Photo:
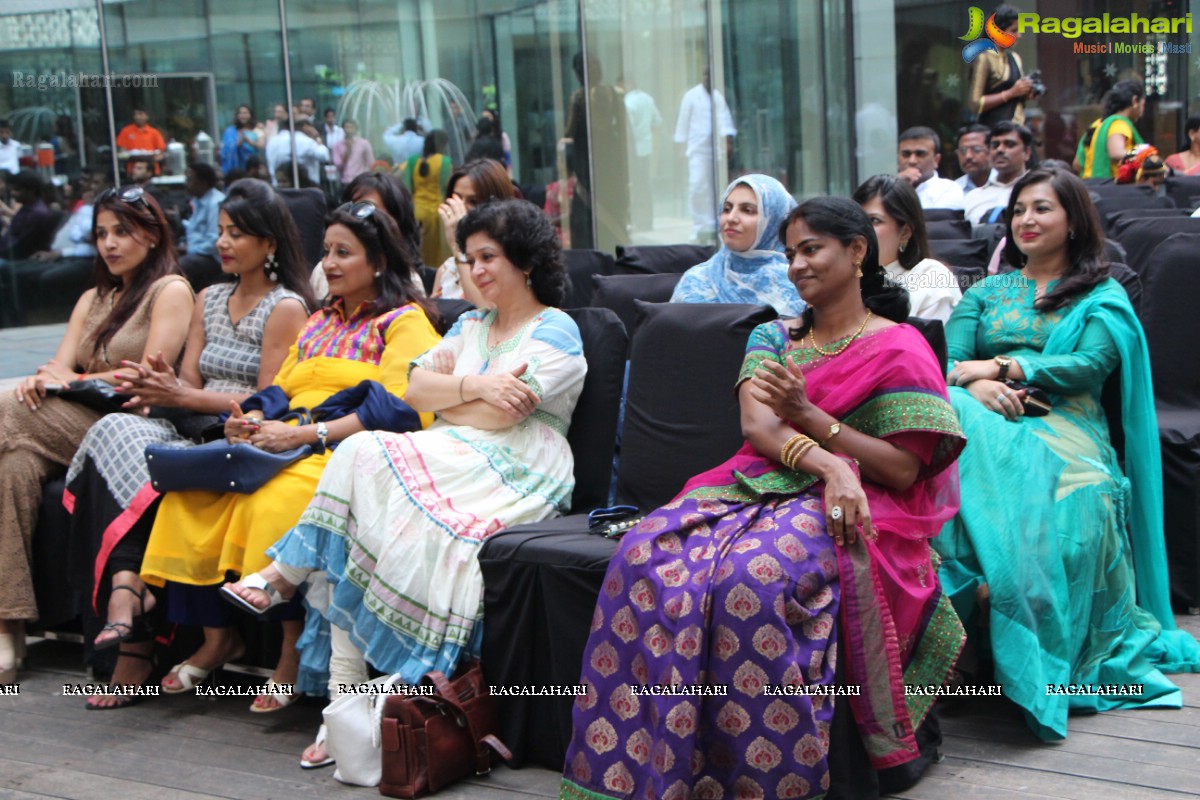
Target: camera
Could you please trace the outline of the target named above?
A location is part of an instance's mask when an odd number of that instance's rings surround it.
[[[1032,98],[1038,98],[1045,94],[1047,89],[1042,79],[1041,69],[1037,69],[1026,76],[1032,85]]]

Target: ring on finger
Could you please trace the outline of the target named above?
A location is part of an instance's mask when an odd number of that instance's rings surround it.
[[[843,509],[839,506],[833,506],[830,511],[830,517],[832,520],[837,521],[841,519],[843,515]]]

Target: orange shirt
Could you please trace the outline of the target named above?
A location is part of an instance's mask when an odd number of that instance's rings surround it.
[[[166,146],[163,136],[158,130],[149,125],[140,128],[134,124],[129,124],[122,129],[117,137],[117,145],[119,149],[127,150],[137,150],[165,152]],[[160,173],[157,161],[154,166],[156,175]]]

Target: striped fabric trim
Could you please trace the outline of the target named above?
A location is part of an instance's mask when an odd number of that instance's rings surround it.
[[[362,303],[349,317],[345,317],[342,302],[340,298],[333,304],[313,314],[299,336],[297,360],[302,361],[316,357],[339,358],[379,366],[384,349],[386,332],[394,320],[406,313],[419,309],[415,304],[407,304],[379,316],[369,316],[369,303]]]

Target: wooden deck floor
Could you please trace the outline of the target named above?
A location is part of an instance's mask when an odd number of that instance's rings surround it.
[[[304,772],[297,767],[297,755],[309,741],[319,721],[320,704],[304,701],[273,715],[248,714],[248,700],[233,698],[161,697],[117,712],[85,712],[82,698],[62,696],[62,684],[83,682],[78,645],[44,641],[30,648],[31,668],[22,674],[21,695],[0,697],[0,798],[78,798],[82,800],[158,800],[162,798],[252,798],[378,797],[376,790],[345,787],[333,780],[331,769]],[[1016,798],[1100,798],[1104,800],[1158,800],[1200,797],[1200,674],[1175,676],[1184,690],[1185,709],[1118,712],[1071,719],[1069,738],[1051,746],[1035,740],[1007,700],[984,699],[946,704],[942,710],[945,761],[934,766],[918,786],[901,796],[915,800],[982,800]],[[497,769],[490,777],[469,779],[437,795],[448,800],[509,799],[556,796],[557,775],[548,769]],[[1177,617],[1181,626],[1200,634],[1200,617]]]

